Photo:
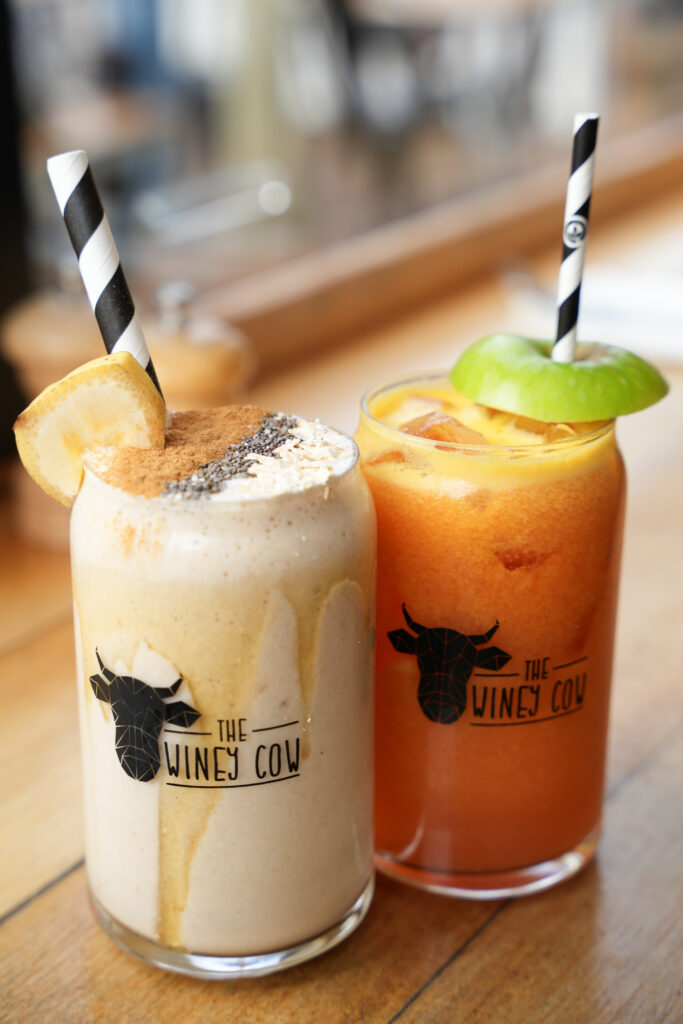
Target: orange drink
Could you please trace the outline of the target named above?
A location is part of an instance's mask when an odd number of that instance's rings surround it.
[[[377,389],[364,399],[357,439],[377,510],[379,542],[377,629],[376,838],[378,865],[386,872],[433,890],[479,898],[528,893],[552,885],[579,870],[593,855],[600,825],[609,698],[624,502],[624,472],[611,421],[594,424],[547,424],[476,405],[458,395],[445,377],[424,377]]]

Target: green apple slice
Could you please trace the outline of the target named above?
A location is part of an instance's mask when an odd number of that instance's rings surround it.
[[[574,361],[569,363],[554,362],[550,357],[552,342],[504,333],[485,336],[467,348],[451,371],[450,378],[456,390],[471,400],[494,408],[547,422],[583,422],[608,419],[638,411],[656,402],[668,392],[668,385],[657,369],[636,355],[620,347],[595,343],[578,344]]]

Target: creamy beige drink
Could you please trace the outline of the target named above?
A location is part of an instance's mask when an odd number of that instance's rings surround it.
[[[237,969],[231,960],[247,957],[254,973],[304,958],[342,939],[362,917],[370,899],[372,870],[372,712],[371,671],[375,530],[371,498],[359,470],[354,442],[330,428],[248,406],[204,413],[177,414],[163,450],[110,449],[89,457],[84,481],[73,508],[71,536],[85,791],[87,871],[96,908],[105,926],[127,946],[160,963],[189,971],[197,957],[218,957],[215,973]],[[309,941],[330,931],[312,952]]]

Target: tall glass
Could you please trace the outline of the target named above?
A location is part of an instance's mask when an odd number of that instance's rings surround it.
[[[372,892],[372,640],[375,564],[375,512],[355,454],[351,468],[323,485],[271,498],[221,501],[132,497],[88,471],[72,511],[71,536],[85,803],[87,877],[99,923],[125,948],[160,966],[202,977],[260,975],[304,960],[338,943],[356,927],[368,908]]]
[[[388,393],[434,385],[438,377],[397,382],[365,396],[357,438],[363,467],[375,501],[378,523],[378,583],[376,701],[376,838],[378,866],[385,872],[434,891],[474,898],[520,895],[547,887],[578,871],[594,853],[600,827],[608,713],[624,502],[624,471],[611,422],[577,438],[512,447],[487,444],[454,444],[413,436],[380,422],[372,412]]]

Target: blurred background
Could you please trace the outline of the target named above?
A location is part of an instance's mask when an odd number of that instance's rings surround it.
[[[67,509],[48,498],[18,464],[11,426],[26,401],[81,363],[105,353],[44,165],[50,155],[73,148],[87,150],[168,404],[173,409],[222,404],[245,395],[264,407],[320,418],[352,433],[361,393],[387,379],[451,365],[464,346],[485,333],[503,329],[549,338],[554,330],[563,213],[574,112],[596,110],[601,116],[578,336],[625,345],[659,364],[672,385],[666,400],[617,424],[630,478],[612,730],[605,843],[600,861],[551,906],[546,896],[499,919],[443,914],[385,890],[386,928],[371,924],[350,958],[357,965],[369,949],[369,970],[357,980],[338,959],[298,989],[278,984],[254,1001],[256,1015],[296,1019],[304,1005],[329,1007],[332,1020],[351,1020],[354,1005],[386,1009],[382,981],[411,957],[417,965],[395,989],[406,994],[422,971],[439,980],[403,1019],[490,1018],[499,1005],[532,1019],[611,1021],[674,1021],[676,943],[682,923],[672,893],[680,876],[680,824],[673,789],[680,757],[683,547],[683,0],[0,0],[0,688],[2,703],[0,832],[5,853],[0,880],[8,981],[22,1022],[113,1020],[122,977],[81,917],[82,843]],[[170,993],[189,1021],[218,1019],[215,999],[150,974],[149,980],[130,974],[135,1020],[156,1020]],[[461,970],[444,956],[494,922]],[[403,930],[383,960],[377,950],[404,912]],[[474,992],[471,1015],[454,1007],[467,986]]]
[[[519,194],[527,215],[545,200],[538,169],[553,167],[553,230],[557,235],[574,111],[593,108],[602,114],[598,167],[620,165],[620,144],[658,126],[655,146],[683,147],[683,0],[0,0],[3,132],[0,306],[3,351],[0,451],[13,451],[9,428],[23,398],[100,349],[62,221],[45,172],[46,157],[65,149],[86,148],[152,346],[167,345],[155,362],[175,405],[210,403],[243,392],[256,373],[265,375],[407,302],[449,285],[449,270],[433,254],[468,219],[471,236],[509,212]],[[417,244],[420,226],[429,225],[431,254],[422,274],[391,275],[392,260]],[[496,260],[514,262],[519,230],[495,242]],[[192,392],[192,357],[198,344],[206,370]],[[386,270],[379,287],[362,288],[363,278],[381,264]],[[356,302],[334,287],[354,279]],[[509,182],[527,184],[524,192],[504,192]],[[547,230],[531,218],[528,237]],[[652,144],[634,147],[652,161]]]

